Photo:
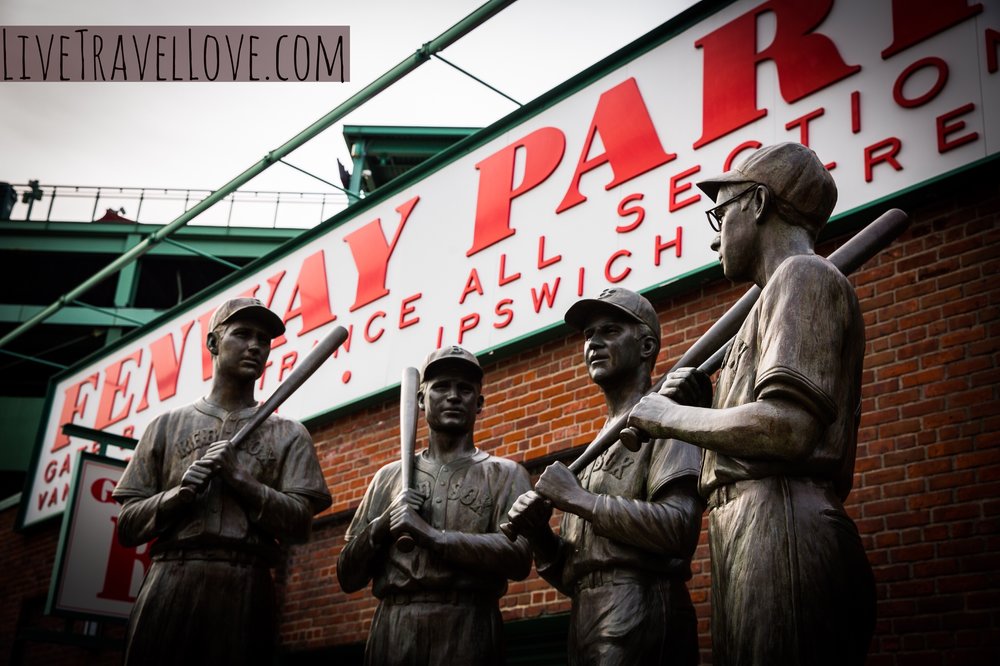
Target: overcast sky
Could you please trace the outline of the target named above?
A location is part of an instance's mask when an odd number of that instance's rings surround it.
[[[127,0],[1,0],[0,25],[129,26],[158,25],[350,25],[351,83],[0,83],[1,180],[20,184],[36,178],[44,185],[142,186],[217,189],[481,5],[481,0],[287,0],[283,2],[252,0],[173,0],[167,4]],[[666,21],[693,2],[686,0],[520,0],[440,54],[524,103],[534,98]],[[434,59],[344,119],[350,125],[486,126],[517,108],[514,104]],[[291,154],[286,160],[331,181],[337,182],[336,158],[350,164],[339,123]],[[243,189],[323,192],[332,189],[279,163],[247,185]]]

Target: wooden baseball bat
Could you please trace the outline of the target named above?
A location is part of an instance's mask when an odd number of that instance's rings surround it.
[[[261,405],[250,419],[229,441],[231,447],[236,447],[251,434],[330,357],[333,353],[348,338],[348,332],[343,326],[337,326],[313,348],[303,361],[285,378],[266,402]],[[192,486],[183,486],[180,491],[189,500],[193,498],[197,491]]]
[[[419,410],[418,396],[420,380],[419,369],[412,367],[403,369],[400,391],[400,472],[401,488],[406,491],[413,488],[413,473],[417,426]],[[397,548],[404,553],[412,551],[415,543],[411,535],[402,533],[396,541]]]
[[[906,213],[898,209],[890,209],[869,224],[837,250],[829,255],[828,260],[847,276],[886,248],[909,227],[909,219]],[[761,289],[754,285],[714,324],[706,331],[652,388],[650,393],[659,392],[670,373],[682,367],[697,367],[709,359],[722,347],[735,336],[760,294]],[[568,467],[574,474],[578,474],[618,440],[627,426],[627,412],[607,426]],[[510,523],[504,523],[499,528],[513,541],[518,534]],[[640,440],[643,436],[630,429],[626,439]],[[717,360],[721,363],[721,354]]]

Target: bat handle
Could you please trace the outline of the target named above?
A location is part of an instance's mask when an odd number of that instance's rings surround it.
[[[401,534],[398,538],[395,545],[397,549],[404,553],[409,553],[415,548],[415,542],[411,535],[407,534]]]
[[[511,542],[515,542],[518,536],[518,532],[513,524],[509,522],[504,522],[499,525],[499,529]]]
[[[619,435],[619,439],[623,445],[631,452],[637,452],[641,447],[642,443],[650,439],[648,434],[638,429],[633,426],[629,426],[622,430]]]

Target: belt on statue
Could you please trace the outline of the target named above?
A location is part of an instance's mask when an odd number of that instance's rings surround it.
[[[151,557],[155,561],[211,561],[222,562],[237,566],[268,566],[267,561],[259,554],[250,552],[225,548],[176,548],[164,550],[156,553]]]
[[[592,571],[582,575],[573,583],[576,591],[612,585],[648,585],[661,578],[669,578],[669,576],[655,574],[631,569],[607,569]]]
[[[446,590],[442,591],[434,591],[407,593],[398,593],[388,594],[381,599],[381,603],[388,605],[403,605],[419,603],[427,603],[457,605],[470,605],[477,606],[497,603],[496,596],[482,592],[458,590]]]

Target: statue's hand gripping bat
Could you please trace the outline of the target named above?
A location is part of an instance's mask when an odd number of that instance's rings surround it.
[[[251,418],[229,441],[231,447],[238,447],[241,442],[247,438],[293,393],[319,368],[348,337],[348,332],[344,327],[338,326],[318,343],[309,354],[282,382],[264,404],[260,406]],[[207,478],[199,488],[189,485],[183,485],[179,491],[184,501],[191,501],[199,491],[203,489],[208,482]]]

